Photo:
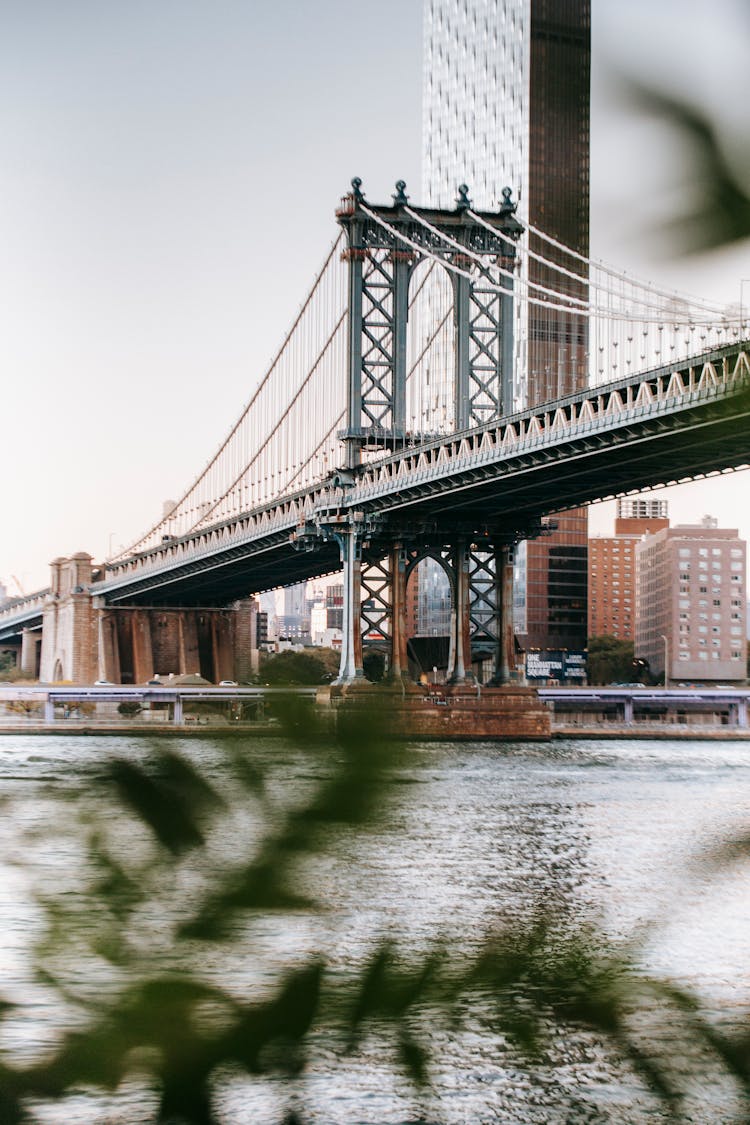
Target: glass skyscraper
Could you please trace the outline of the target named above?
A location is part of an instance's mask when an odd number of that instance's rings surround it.
[[[453,207],[458,183],[468,183],[473,204],[480,209],[497,209],[505,186],[511,186],[520,218],[584,255],[589,251],[589,152],[590,0],[424,0],[423,199],[427,205]],[[587,519],[585,508],[554,516],[556,532],[527,544],[516,603],[517,623],[524,648],[582,648],[586,643]],[[533,405],[581,387],[588,377],[588,342],[579,320],[531,309],[518,328],[520,363],[512,401],[505,410]],[[555,274],[532,259],[529,280],[549,285]],[[538,246],[532,236],[529,247],[550,257],[550,245]]]

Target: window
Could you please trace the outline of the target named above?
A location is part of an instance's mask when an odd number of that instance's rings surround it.
[[[690,548],[679,548],[678,553],[681,558],[689,558],[691,554]]]
[[[704,594],[708,592],[708,587],[704,585],[703,585],[699,587],[699,592]]]
[[[720,556],[722,552],[721,553],[721,548],[712,548],[712,552],[711,552],[713,556]]]
[[[741,635],[741,628],[738,626],[732,625],[730,628],[731,635],[736,636]]]
[[[708,568],[708,562],[706,561],[700,561],[699,564],[699,570],[707,570]]]
[[[690,660],[690,656],[689,652],[682,652],[682,650],[679,654],[679,660],[684,661]]]
[[[740,571],[744,568],[742,562],[736,562],[732,561],[731,564],[731,571]]]
[[[743,553],[741,548],[732,548],[730,553],[732,558],[742,558]]]
[[[713,602],[713,606],[718,607],[722,604],[721,603],[720,599],[714,599]]]
[[[706,652],[700,652],[698,655],[700,660],[707,660],[708,658],[708,653]]]
[[[722,565],[720,561],[712,561],[712,569],[715,570],[720,570]]]
[[[732,650],[731,653],[731,659],[734,660],[739,660],[741,656],[741,654],[739,650]]]
[[[689,599],[681,599],[679,602],[679,609],[687,609],[690,607],[690,603]]]
[[[707,557],[708,555],[708,549],[706,548],[699,548],[698,553],[700,557]]]
[[[720,659],[720,653],[714,650],[711,654],[712,659],[716,660]]]
[[[698,632],[703,634],[707,633],[707,626],[703,625],[698,626]]]
[[[681,572],[679,576],[681,582],[682,581],[688,581],[690,576],[689,573],[685,572]]]

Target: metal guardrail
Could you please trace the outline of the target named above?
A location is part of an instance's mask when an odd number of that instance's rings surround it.
[[[577,712],[582,715],[589,715],[615,708],[620,721],[628,726],[658,714],[684,715],[685,717],[712,714],[725,718],[725,725],[742,730],[748,729],[750,688],[645,688],[589,687],[585,688],[539,688],[538,692],[540,699],[552,708],[557,718]]]
[[[172,723],[179,725],[185,722],[185,706],[192,703],[223,702],[228,704],[255,701],[261,702],[269,697],[292,693],[313,698],[318,689],[314,687],[287,687],[257,686],[237,687],[142,685],[105,685],[85,686],[63,685],[26,685],[22,686],[0,685],[0,704],[16,701],[42,705],[44,725],[56,723],[56,706],[72,709],[79,704],[116,703],[138,703],[149,706],[153,704],[166,705],[171,708]]]

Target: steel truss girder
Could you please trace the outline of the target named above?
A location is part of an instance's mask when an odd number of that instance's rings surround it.
[[[406,525],[413,519],[444,526],[459,519],[462,511],[472,520],[471,507],[461,505],[462,490],[484,482],[486,489],[472,502],[477,517],[483,518],[485,499],[494,495],[489,482],[495,481],[513,521],[645,486],[707,474],[709,463],[731,471],[750,459],[750,446],[747,442],[748,380],[743,377],[732,390],[714,403],[698,397],[697,389],[667,415],[624,419],[614,413],[609,432],[572,434],[566,441],[563,427],[555,445],[534,453],[516,453],[508,459],[466,469],[445,464],[450,476],[450,490],[443,478],[424,479],[405,488],[394,479],[391,497],[356,499],[370,516],[377,508],[389,527],[395,519]],[[291,566],[284,554],[291,526],[287,524],[275,531],[247,532],[258,538],[230,545],[202,546],[196,542],[196,556],[164,561],[152,570],[134,570],[107,588],[106,580],[91,587],[111,602],[148,596],[149,592],[171,587],[177,595],[180,580],[191,575],[189,587],[194,588],[202,573],[218,588],[222,572],[241,575],[245,591],[269,588],[255,578],[262,569],[263,581],[272,569],[278,581],[289,581],[302,572],[299,565]],[[568,396],[547,408],[551,418],[557,410],[571,414],[572,406],[593,395],[593,391]],[[659,379],[633,381],[630,393],[634,406],[636,390],[647,383],[657,391]],[[326,572],[316,561],[320,554],[317,547],[304,576]],[[626,384],[622,379],[608,388],[598,388],[599,398]],[[412,506],[425,499],[424,509],[401,509],[399,498]],[[310,522],[318,493],[310,489]],[[518,477],[520,496],[508,487],[512,478]],[[725,365],[736,363],[733,352],[728,359],[716,359]],[[610,460],[606,459],[607,447],[617,446]],[[357,474],[353,474],[352,487],[356,490]],[[627,459],[623,455],[623,443],[627,443]],[[742,352],[746,345],[741,344],[734,350]]]

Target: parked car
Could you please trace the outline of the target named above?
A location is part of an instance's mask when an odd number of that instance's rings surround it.
[[[235,687],[239,686],[237,682],[233,680],[221,680],[218,686],[227,687]]]

